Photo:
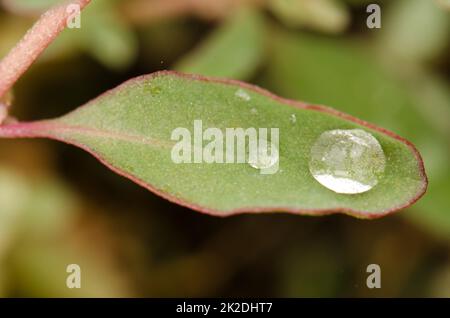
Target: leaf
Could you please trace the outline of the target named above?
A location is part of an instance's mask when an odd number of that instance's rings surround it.
[[[121,70],[129,66],[134,60],[137,55],[138,47],[137,39],[130,26],[125,23],[121,17],[115,5],[117,1],[105,0],[95,0],[83,12],[83,16],[81,31],[79,37],[81,41],[80,45],[102,63],[112,69]],[[72,30],[66,30],[67,33]]]
[[[263,17],[256,11],[244,9],[237,12],[229,17],[219,29],[213,32],[206,41],[202,43],[199,47],[185,57],[175,65],[174,69],[184,72],[219,77],[241,79],[247,79],[253,74],[261,61],[264,53],[264,24]]]
[[[379,217],[412,204],[425,192],[426,180],[420,155],[411,144],[392,133],[331,109],[283,99],[257,87],[237,81],[215,79],[170,72],[160,72],[128,81],[68,115],[56,119],[31,123],[10,124],[0,127],[0,137],[47,137],[75,145],[91,153],[115,172],[128,178],[166,199],[202,212],[222,216],[245,212],[260,212],[283,211],[301,214],[321,215],[336,212],[341,212],[363,218]],[[171,159],[171,151],[175,143],[170,137],[175,128],[184,127],[192,131],[194,120],[203,120],[203,128],[216,127],[220,129],[240,127],[280,128],[280,169],[277,173],[264,175],[247,164],[176,164]],[[368,192],[356,195],[337,194],[320,185],[310,174],[308,164],[312,143],[324,132],[331,129],[347,129],[361,128],[377,137],[387,157],[385,172],[378,185]],[[293,114],[297,119],[296,124],[291,121]],[[248,98],[244,99],[239,95],[244,93]]]

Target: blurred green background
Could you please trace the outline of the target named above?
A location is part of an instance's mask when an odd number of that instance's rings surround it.
[[[393,131],[413,142],[423,155],[430,183],[427,194],[415,205],[397,214],[373,221],[357,220],[347,216],[307,217],[275,213],[268,215],[241,215],[223,219],[207,216],[167,202],[108,170],[88,154],[71,146],[44,140],[0,140],[0,296],[113,297],[215,296],[332,297],[450,297],[450,2],[446,0],[214,0],[94,0],[81,15],[81,29],[66,29],[15,87],[13,115],[22,120],[34,120],[62,115],[131,77],[164,69],[239,79],[257,84],[282,96],[330,106]],[[46,8],[57,0],[0,0],[0,56],[4,56]],[[66,284],[66,266],[73,263],[81,265],[81,289],[67,289]],[[366,267],[373,262],[381,266],[381,289],[368,289]],[[368,3],[378,3],[381,8],[381,28],[369,29],[366,24]]]

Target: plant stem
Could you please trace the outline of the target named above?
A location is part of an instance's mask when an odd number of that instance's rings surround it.
[[[39,19],[16,46],[0,62],[0,99],[5,95],[14,84],[39,56],[53,41],[66,26],[67,20],[71,17],[71,13],[66,10],[69,5],[79,5],[81,11],[91,0],[73,0],[64,4],[58,5],[50,9],[42,15]]]

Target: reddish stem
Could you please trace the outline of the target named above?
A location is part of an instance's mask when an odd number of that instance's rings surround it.
[[[38,57],[53,41],[66,26],[67,20],[71,17],[71,13],[67,11],[67,5],[79,5],[81,10],[92,0],[73,0],[66,3],[54,7],[45,12],[29,31],[25,35],[22,39],[0,62],[0,98],[4,96],[8,91],[21,76],[32,64]]]

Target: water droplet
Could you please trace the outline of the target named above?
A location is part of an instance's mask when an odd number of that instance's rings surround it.
[[[279,157],[279,153],[278,149],[274,144],[269,141],[267,141],[260,139],[258,143],[256,154],[256,158],[249,158],[248,162],[250,166],[256,169],[267,169],[271,167],[278,163]]]
[[[250,101],[251,99],[250,95],[244,90],[244,89],[240,88],[235,92],[235,96],[245,101]]]
[[[249,111],[253,114],[257,114],[258,112],[256,108],[253,108]]]
[[[290,119],[289,119],[291,123],[295,124],[297,120],[296,115],[295,114],[291,114]]]
[[[318,138],[311,149],[311,159],[309,165],[309,169],[314,178],[321,184],[327,188],[337,193],[354,194],[366,192],[373,188],[378,182],[384,171],[386,160],[384,153],[379,143],[375,137],[369,133],[360,129],[342,130],[338,129],[324,132]]]

